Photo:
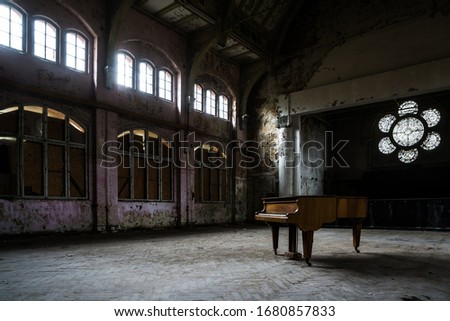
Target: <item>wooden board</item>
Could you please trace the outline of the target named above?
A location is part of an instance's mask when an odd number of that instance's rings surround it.
[[[337,196],[337,218],[365,218],[367,215],[367,201],[368,203],[367,197],[357,197]]]

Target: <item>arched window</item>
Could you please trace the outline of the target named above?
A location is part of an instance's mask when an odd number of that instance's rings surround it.
[[[81,33],[74,31],[68,31],[65,35],[65,63],[67,67],[83,72],[87,72],[88,47],[87,39]]]
[[[208,85],[205,85],[206,88],[199,84],[194,84],[194,110],[201,112],[207,112],[206,113],[220,118],[224,120],[229,120],[229,116],[230,100],[227,95],[223,94],[217,95],[215,91],[211,88],[208,88]]]
[[[216,95],[214,91],[210,90],[206,90],[206,113],[213,115],[216,115]]]
[[[87,152],[86,131],[77,121],[54,109],[38,106],[24,106],[23,105],[0,109],[0,195],[39,198],[87,198]]]
[[[139,85],[138,89],[142,92],[144,92],[150,94],[154,94],[154,68],[150,63],[145,61],[141,61],[139,64],[139,72],[138,77]]]
[[[25,17],[20,11],[13,7],[9,5],[1,3],[0,6],[0,44],[20,51],[24,51],[24,35]]]
[[[155,132],[143,129],[135,129],[122,132],[118,137],[120,144],[121,161],[118,167],[118,197],[122,200],[138,200],[171,201],[173,198],[172,194],[173,186],[172,148],[169,141],[163,138]]]
[[[203,110],[203,88],[201,85],[195,84],[194,87],[194,110],[201,111]]]
[[[209,143],[205,143],[195,147],[195,199],[199,202],[208,202],[227,201],[228,197],[228,185],[226,163],[226,156],[220,147],[215,144]]]
[[[134,81],[134,61],[133,57],[129,54],[123,51],[120,51],[117,56],[117,83],[122,86],[129,88],[133,88]]]
[[[172,94],[173,86],[173,77],[171,73],[166,70],[160,70],[158,74],[158,96],[164,99],[171,101],[173,100]]]
[[[223,95],[219,95],[218,107],[219,117],[223,119],[228,120],[229,119],[228,114],[229,116],[229,102],[228,97],[227,97]]]
[[[42,58],[49,61],[56,62],[58,61],[58,30],[56,26],[52,23],[50,21],[39,18],[35,18],[33,25],[33,35],[34,43],[33,52],[35,56]]]

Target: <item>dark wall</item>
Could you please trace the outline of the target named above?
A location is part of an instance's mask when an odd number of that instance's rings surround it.
[[[325,178],[325,194],[369,196],[369,215],[365,224],[375,227],[414,228],[450,228],[450,190],[447,186],[450,179],[450,136],[448,112],[450,108],[448,91],[420,96],[413,96],[397,101],[389,101],[345,110],[314,115],[309,117],[316,117],[329,124],[334,133],[335,141],[342,140],[348,141],[342,151],[342,155],[349,165],[347,168],[340,167],[327,168]],[[439,110],[441,117],[439,124],[428,130],[438,132],[442,140],[434,150],[426,151],[417,146],[419,153],[417,159],[410,163],[402,163],[397,156],[397,151],[387,155],[380,152],[378,146],[380,139],[387,135],[378,130],[378,122],[380,118],[387,114],[397,115],[399,104],[407,100],[415,100],[419,106],[419,115],[422,109],[435,108]]]

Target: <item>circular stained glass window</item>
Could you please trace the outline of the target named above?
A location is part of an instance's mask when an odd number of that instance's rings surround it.
[[[438,147],[441,141],[441,136],[435,131],[430,132],[429,128],[436,126],[441,121],[441,114],[437,109],[433,108],[427,109],[423,111],[418,116],[419,108],[417,103],[413,101],[407,101],[400,105],[398,111],[399,118],[391,114],[384,115],[378,122],[378,127],[381,132],[389,135],[380,139],[378,146],[379,151],[384,154],[391,154],[399,147],[401,148],[397,155],[399,160],[404,163],[410,163],[415,161],[419,154],[419,147],[426,151],[432,150]]]
[[[395,142],[401,146],[407,147],[412,146],[419,142],[422,138],[424,134],[424,127],[421,121],[416,118],[409,117],[399,121],[394,127],[392,135]]]

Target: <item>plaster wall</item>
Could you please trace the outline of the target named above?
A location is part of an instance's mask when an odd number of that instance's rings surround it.
[[[91,209],[91,205],[89,201],[31,200],[12,200],[0,199],[0,234],[15,234],[35,232],[58,232],[81,231],[91,231],[94,226],[94,222]]]
[[[8,48],[0,48],[0,107],[32,103],[70,112],[75,119],[81,119],[88,131],[88,197],[84,200],[40,200],[13,198],[0,200],[0,234],[102,230],[138,228],[160,228],[191,224],[216,224],[245,219],[246,199],[246,170],[232,169],[229,173],[229,201],[221,203],[196,203],[193,198],[194,186],[194,168],[178,168],[174,169],[173,202],[153,202],[119,201],[117,189],[117,169],[101,166],[105,158],[103,147],[105,142],[117,139],[117,135],[126,129],[143,128],[156,131],[170,141],[176,133],[183,139],[190,133],[194,132],[205,140],[215,140],[227,143],[237,138],[245,140],[245,132],[237,129],[237,105],[233,102],[231,118],[229,122],[201,113],[193,112],[188,95],[187,82],[189,62],[186,38],[132,8],[125,16],[115,37],[115,48],[108,48],[109,35],[108,24],[108,1],[63,0],[51,2],[16,0],[30,19],[37,14],[51,18],[62,32],[70,28],[80,31],[89,39],[89,66],[87,74],[65,68],[63,63],[53,63],[35,57],[29,44],[23,54]],[[167,68],[174,74],[176,96],[173,102],[116,85],[111,76],[108,56],[119,49],[127,50],[137,59],[148,59],[158,68]],[[199,78],[205,75],[217,82],[233,101],[237,101],[240,68],[213,54],[208,54],[197,71]],[[239,176],[239,181],[235,183],[234,176]]]

